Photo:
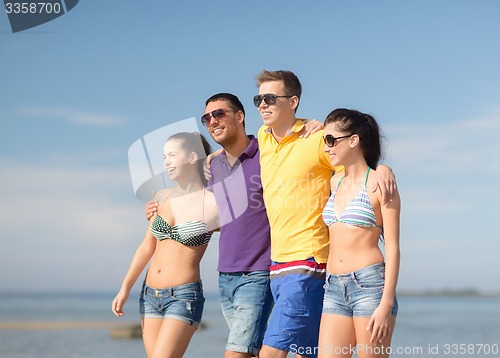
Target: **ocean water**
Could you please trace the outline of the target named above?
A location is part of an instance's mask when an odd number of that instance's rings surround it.
[[[121,318],[113,317],[110,307],[114,294],[42,294],[12,293],[2,292],[0,296],[0,358],[47,358],[90,357],[101,358],[114,357],[129,358],[146,357],[141,339],[115,339],[110,337],[110,327],[92,328],[93,323],[135,323],[139,321],[138,308],[133,294],[126,306],[126,316]],[[399,297],[400,308],[392,345],[392,357],[436,357],[451,356],[474,357],[500,357],[500,298],[470,297]],[[210,293],[207,297],[203,320],[207,328],[196,332],[184,357],[201,358],[222,357],[226,338],[228,331],[216,295]],[[75,327],[60,329],[32,329],[12,329],[5,322],[76,322]],[[78,326],[86,323],[87,327]]]

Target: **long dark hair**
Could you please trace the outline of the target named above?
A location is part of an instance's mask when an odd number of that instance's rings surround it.
[[[189,153],[193,152],[197,154],[198,158],[197,165],[200,178],[204,186],[208,185],[207,184],[207,179],[205,178],[203,166],[204,160],[211,152],[211,147],[210,145],[204,136],[197,132],[190,133],[188,132],[180,132],[173,135],[168,138],[167,142],[172,139],[178,139],[182,140],[182,146],[185,151]]]
[[[339,108],[332,111],[325,119],[324,125],[335,124],[340,131],[359,135],[360,140],[360,145],[365,159],[369,167],[375,170],[382,155],[380,129],[375,119],[370,115],[354,110],[342,108]]]

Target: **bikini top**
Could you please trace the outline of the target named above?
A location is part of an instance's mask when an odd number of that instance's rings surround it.
[[[337,222],[344,223],[358,227],[377,227],[383,230],[382,226],[376,224],[376,218],[375,213],[369,199],[366,189],[366,185],[370,168],[368,168],[364,184],[356,197],[352,200],[339,217],[335,214],[334,205],[335,195],[344,177],[339,182],[336,189],[334,190],[326,204],[322,214],[324,222],[329,226]]]
[[[152,233],[158,240],[171,239],[176,241],[184,245],[192,247],[205,245],[209,243],[212,233],[208,228],[207,224],[204,221],[204,210],[202,210],[202,221],[189,221],[176,225],[171,225],[158,214],[151,226]],[[204,203],[204,195],[205,191],[203,191],[203,205]]]

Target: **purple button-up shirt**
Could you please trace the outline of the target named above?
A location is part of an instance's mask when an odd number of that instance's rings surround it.
[[[232,167],[224,151],[211,162],[211,178],[209,185],[213,190],[218,207],[221,226],[219,246],[219,255],[218,272],[242,272],[261,270],[269,270],[270,262],[270,233],[269,224],[263,199],[263,192],[260,175],[260,156],[257,139],[253,136],[249,136],[251,142]]]

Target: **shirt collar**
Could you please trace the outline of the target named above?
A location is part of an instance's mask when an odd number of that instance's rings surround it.
[[[288,135],[293,134],[291,133],[296,133],[300,132],[308,121],[307,119],[301,118],[297,118],[296,117],[295,122],[291,129],[287,134]],[[268,134],[272,134],[272,130],[271,127],[267,126],[266,126],[265,130]]]

